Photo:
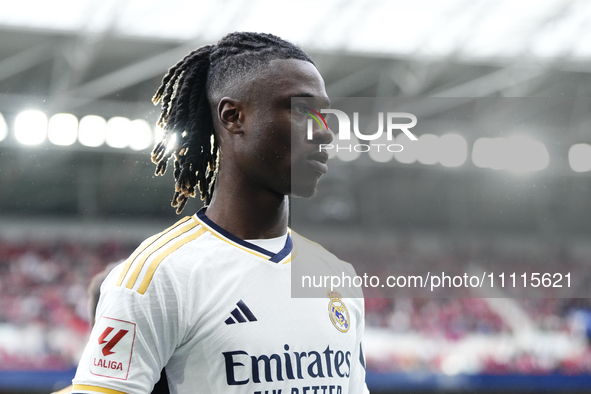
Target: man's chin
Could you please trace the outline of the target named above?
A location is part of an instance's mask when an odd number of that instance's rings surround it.
[[[291,186],[291,190],[289,194],[291,197],[302,198],[306,199],[311,198],[317,195],[317,185],[316,183],[312,185],[297,185],[299,186],[293,185]]]

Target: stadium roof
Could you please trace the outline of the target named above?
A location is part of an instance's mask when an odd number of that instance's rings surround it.
[[[299,44],[312,56],[325,81],[328,94],[333,97],[396,97],[420,100],[427,97],[451,97],[473,99],[484,97],[533,97],[552,98],[541,113],[529,113],[528,123],[535,124],[574,97],[591,97],[591,28],[591,2],[580,0],[495,0],[403,1],[334,0],[318,1],[220,0],[214,1],[92,0],[21,1],[4,4],[0,16],[0,116],[0,185],[0,216],[16,213],[89,217],[162,217],[175,216],[169,205],[172,177],[154,179],[146,150],[121,149],[103,145],[93,148],[71,139],[69,146],[56,146],[50,135],[40,145],[26,146],[17,138],[17,120],[33,110],[44,113],[47,120],[65,111],[81,120],[95,114],[107,120],[125,118],[154,122],[160,110],[149,101],[167,68],[194,48],[216,41],[226,33],[238,30],[269,31]],[[506,178],[504,174],[471,166],[469,158],[458,170],[429,165],[393,163],[391,167],[370,161],[352,177],[346,163],[335,162],[324,183],[328,194],[344,194],[343,188],[382,196],[383,184],[394,184],[391,212],[415,212],[404,204],[416,203],[416,217],[430,224],[462,219],[463,205],[470,203],[509,213],[515,222],[505,226],[544,226],[536,205],[527,200],[533,195],[540,196],[541,205],[553,204],[559,194],[568,205],[541,209],[545,211],[560,210],[560,229],[583,230],[575,227],[591,221],[579,213],[591,211],[588,196],[588,172],[575,172],[568,168],[571,143],[591,150],[589,99],[572,106],[576,127],[542,127],[527,133],[547,146],[551,162],[546,169],[527,178]],[[463,136],[471,148],[482,135],[477,129],[466,127],[450,130]],[[434,185],[441,184],[436,203],[418,199],[416,190],[428,190],[424,196],[431,196]],[[498,206],[480,200],[484,194],[508,199]],[[499,130],[509,135],[520,130]],[[493,190],[482,192],[488,184]],[[440,135],[450,131],[442,127]]]
[[[166,2],[151,0],[61,0],[54,1],[26,0],[4,4],[0,16],[0,27],[6,27],[49,30],[63,32],[121,36],[178,41],[196,40],[210,42],[229,32],[239,30],[272,32],[297,43],[309,50],[335,51],[358,54],[405,56],[435,58],[451,57],[457,60],[511,61],[533,59],[557,59],[577,62],[591,57],[591,3],[584,0],[450,0],[446,1],[434,0],[329,0],[325,1],[307,0],[288,1],[262,0],[170,0]]]

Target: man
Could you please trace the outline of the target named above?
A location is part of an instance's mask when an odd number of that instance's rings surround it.
[[[98,302],[100,298],[100,288],[103,282],[106,278],[111,270],[120,263],[111,263],[103,270],[95,275],[91,280],[87,290],[88,296],[88,308],[89,326],[93,328],[95,321]],[[164,394],[169,393],[165,375],[163,374],[161,378],[152,391],[151,394]],[[70,394],[72,391],[72,385],[51,394]]]
[[[73,381],[73,393],[148,393],[163,373],[171,393],[239,393],[326,394],[367,392],[361,338],[363,331],[363,299],[352,299],[334,304],[339,294],[332,294],[330,299],[292,299],[290,292],[290,261],[298,245],[321,256],[322,262],[350,267],[319,247],[288,230],[288,195],[311,197],[326,168],[327,155],[317,148],[333,139],[329,130],[314,129],[312,141],[306,139],[305,126],[292,137],[291,97],[312,98],[319,108],[329,105],[323,81],[310,58],[294,45],[269,34],[231,33],[214,45],[198,48],[169,70],[154,98],[155,104],[162,100],[162,113],[159,122],[165,129],[163,140],[154,149],[152,159],[157,165],[156,174],[164,174],[169,157],[174,156],[175,193],[171,202],[180,214],[189,196],[195,196],[198,190],[207,207],[143,242],[127,261],[113,270],[102,285],[96,323]]]

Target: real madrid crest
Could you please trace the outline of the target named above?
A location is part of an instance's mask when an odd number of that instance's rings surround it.
[[[334,291],[330,291],[326,294],[331,300],[328,306],[328,310],[330,318],[332,323],[339,331],[344,332],[348,332],[350,325],[350,318],[348,310],[346,306],[342,300],[340,293]]]

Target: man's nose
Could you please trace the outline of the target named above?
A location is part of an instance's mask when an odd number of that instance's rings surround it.
[[[332,142],[333,138],[333,134],[331,130],[324,127],[320,127],[316,129],[315,128],[313,135],[313,141],[319,144],[328,144]]]

